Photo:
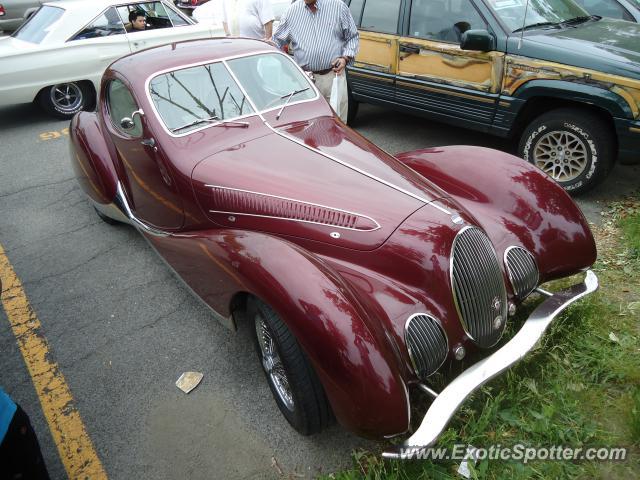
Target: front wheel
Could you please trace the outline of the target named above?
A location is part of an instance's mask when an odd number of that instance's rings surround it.
[[[254,324],[256,350],[275,400],[281,412],[294,429],[304,435],[318,433],[330,423],[332,415],[324,390],[312,366],[293,335],[274,310],[259,300],[253,298],[248,301],[247,311],[248,317]]]
[[[588,191],[602,181],[607,176],[613,163],[615,153],[613,132],[601,118],[590,112],[569,108],[555,110],[539,116],[527,126],[520,140],[518,152],[523,159],[535,165],[554,179],[569,193],[578,194]]]
[[[54,85],[44,88],[40,93],[38,99],[40,105],[45,112],[57,118],[70,120],[75,114],[92,106],[93,102],[92,93],[92,89],[81,82],[72,82],[68,83]]]

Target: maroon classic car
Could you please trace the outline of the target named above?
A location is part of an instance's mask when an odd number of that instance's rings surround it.
[[[80,112],[71,123],[71,150],[75,175],[103,220],[133,224],[220,321],[232,328],[240,321],[254,324],[257,352],[277,404],[289,423],[303,435],[318,432],[335,418],[346,428],[364,437],[387,438],[410,432],[410,390],[434,397],[418,429],[399,447],[391,447],[384,456],[402,458],[413,449],[432,445],[465,399],[483,384],[525,356],[561,311],[597,288],[597,278],[589,269],[597,257],[594,241],[584,217],[568,195],[540,170],[513,156],[489,149],[459,146],[427,149],[391,156],[339,121],[306,74],[287,56],[262,41],[217,39],[171,44],[130,55],[113,63],[104,75],[96,113]],[[523,300],[534,292],[545,298],[511,338],[502,338],[505,328]],[[545,282],[582,272],[585,280],[555,294],[539,286]],[[433,378],[444,378],[439,392]]]

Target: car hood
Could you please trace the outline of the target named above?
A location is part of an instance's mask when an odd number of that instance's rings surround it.
[[[191,175],[198,202],[211,221],[223,226],[268,232],[327,243],[358,250],[372,250],[380,246],[408,216],[426,205],[432,205],[434,211],[442,215],[437,209],[437,201],[445,196],[444,192],[424,178],[331,117],[323,117],[288,125],[269,134],[215,153],[197,164]]]
[[[525,34],[521,47],[518,49],[519,35],[515,34],[509,38],[508,53],[604,72],[640,80],[640,25],[624,21],[604,18],[596,21],[591,21],[561,30],[539,30]]]

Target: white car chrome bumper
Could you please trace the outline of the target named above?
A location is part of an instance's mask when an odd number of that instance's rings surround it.
[[[458,376],[434,399],[417,431],[401,445],[389,449],[382,453],[383,458],[404,459],[413,457],[417,451],[432,446],[436,441],[460,406],[475,390],[522,359],[537,343],[553,320],[572,303],[598,289],[598,277],[589,269],[583,282],[554,294],[538,290],[549,297],[535,309],[515,336],[501,348],[486,358],[473,365]]]

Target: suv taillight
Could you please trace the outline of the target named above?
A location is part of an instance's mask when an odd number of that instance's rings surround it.
[[[1,6],[0,4],[0,16],[4,16],[6,14],[5,9],[2,4]]]
[[[191,0],[192,7],[193,6],[197,6],[198,4],[198,0]]]

